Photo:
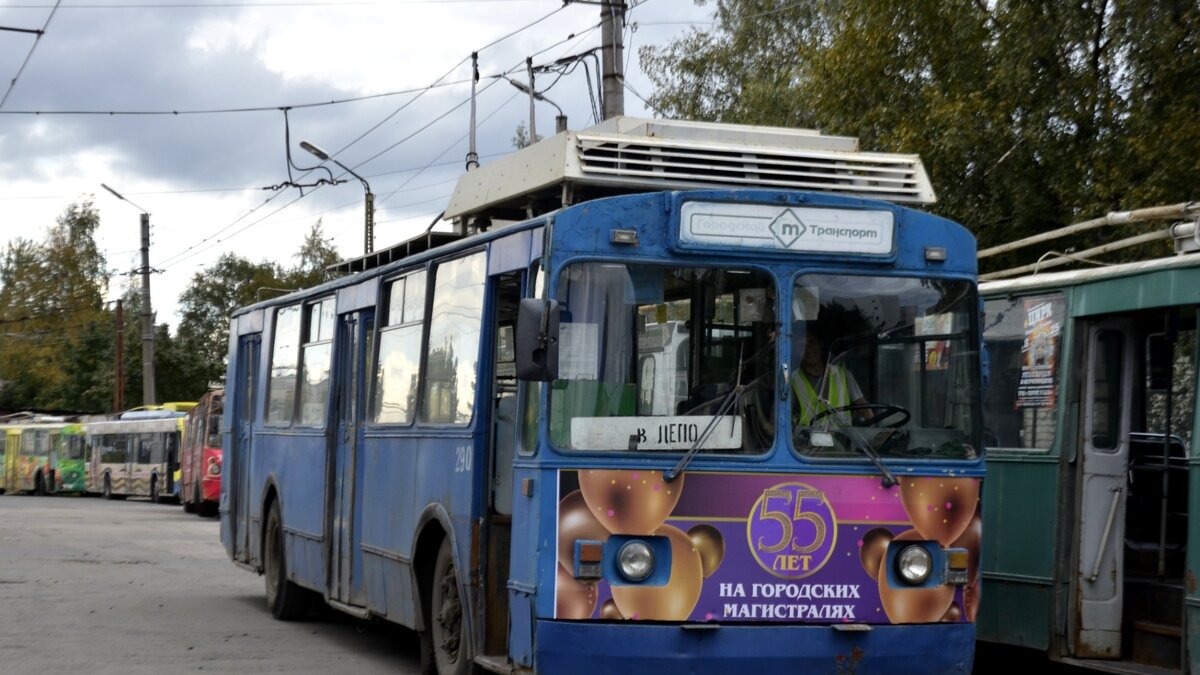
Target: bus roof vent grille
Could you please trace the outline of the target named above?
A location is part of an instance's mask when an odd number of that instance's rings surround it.
[[[444,215],[448,218],[480,217],[519,220],[596,197],[655,190],[710,188],[757,188],[813,191],[915,204],[931,204],[937,200],[922,163],[916,155],[860,152],[857,139],[825,135],[811,130],[617,117],[585,130],[563,132],[462,175]]]

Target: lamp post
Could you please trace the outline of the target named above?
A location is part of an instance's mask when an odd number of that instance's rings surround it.
[[[374,196],[367,181],[348,167],[318,147],[306,141],[301,141],[300,147],[323,161],[331,161],[361,182],[365,191],[365,215],[364,238],[364,255],[372,253],[374,246]]]
[[[141,319],[143,336],[142,359],[143,387],[143,405],[152,405],[156,404],[154,357],[154,334],[150,287],[149,245],[150,240],[149,231],[150,213],[105,184],[100,184],[103,188],[119,199],[132,205],[140,211],[141,249]]]

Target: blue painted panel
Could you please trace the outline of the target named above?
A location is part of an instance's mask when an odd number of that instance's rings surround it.
[[[761,672],[766,673],[839,673],[940,674],[972,672],[975,632],[972,624],[939,624],[900,626],[874,626],[868,632],[842,632],[827,626],[746,626],[724,625],[714,629],[685,629],[678,626],[630,622],[606,623],[538,620],[536,627],[535,670],[542,675],[565,673],[580,675],[689,673],[695,675]]]

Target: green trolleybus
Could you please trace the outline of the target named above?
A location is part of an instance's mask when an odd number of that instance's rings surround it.
[[[1042,650],[1052,658],[1111,672],[1200,672],[1200,520],[1190,517],[1200,503],[1200,464],[1196,459],[1200,420],[1196,405],[1200,282],[1200,239],[1196,233],[1197,204],[1184,204],[1110,215],[1081,225],[1123,224],[1141,218],[1185,220],[1136,238],[1141,242],[1174,236],[1177,256],[1061,272],[1027,274],[1032,266],[1015,270],[1022,275],[980,284],[985,304],[984,332],[990,373],[986,391],[984,441],[988,448],[988,478],[985,487],[983,582],[987,597],[980,610],[979,633],[981,640]],[[1038,268],[1066,259],[1044,257]]]

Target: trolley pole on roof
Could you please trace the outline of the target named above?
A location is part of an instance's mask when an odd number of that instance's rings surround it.
[[[601,14],[602,48],[601,54],[603,119],[624,115],[623,31],[626,8],[625,0],[601,0]]]
[[[143,337],[142,359],[143,393],[142,405],[156,405],[154,355],[154,338],[153,315],[150,288],[150,278],[151,268],[149,262],[150,224],[150,214],[144,209],[126,198],[109,186],[102,184],[100,185],[119,199],[132,205],[140,210],[141,250],[141,318]]]

